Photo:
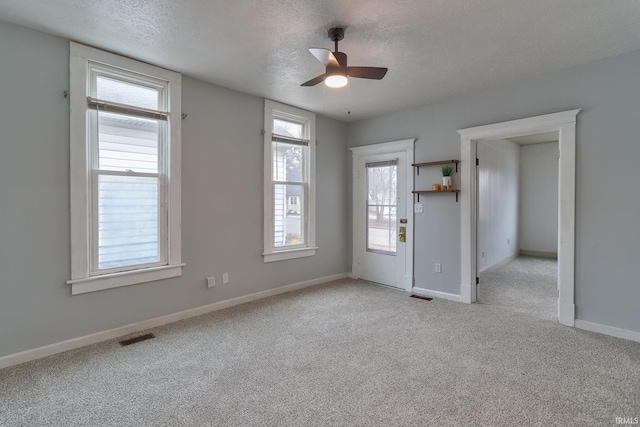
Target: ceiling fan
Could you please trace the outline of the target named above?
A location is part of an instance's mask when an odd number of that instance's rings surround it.
[[[347,85],[348,81],[347,77],[374,79],[379,80],[383,78],[388,70],[387,68],[377,67],[347,66],[347,54],[338,51],[338,42],[344,38],[344,28],[337,27],[328,30],[329,37],[335,44],[335,51],[331,52],[329,49],[321,48],[310,48],[309,51],[321,62],[325,65],[326,69],[325,73],[300,85],[303,86],[313,86],[324,81],[326,86],[331,87],[342,87]]]

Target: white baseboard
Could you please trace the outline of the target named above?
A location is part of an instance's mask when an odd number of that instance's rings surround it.
[[[238,297],[175,313],[100,332],[48,345],[0,357],[0,369],[70,350],[131,334],[200,315],[276,295],[297,290],[348,277],[348,272],[333,275],[279,287]]]
[[[491,265],[484,268],[479,271],[479,274],[491,272],[492,271],[507,264],[515,259],[520,255],[517,252]]]
[[[575,321],[575,327],[589,331],[603,334],[615,337],[629,340],[637,342],[640,342],[640,332],[636,331],[628,330],[610,326],[591,322],[577,319]]]
[[[414,287],[412,290],[413,293],[422,296],[433,297],[458,302],[462,301],[460,295],[453,294],[421,288]]]
[[[553,258],[557,260],[558,256],[557,252],[535,251],[537,250],[524,250],[522,249],[518,252],[523,256],[531,256],[536,257]]]

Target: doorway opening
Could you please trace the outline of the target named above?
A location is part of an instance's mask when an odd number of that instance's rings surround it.
[[[558,131],[505,139],[478,141],[476,146],[477,158],[477,248],[476,252],[479,283],[477,287],[477,301],[483,304],[508,306],[547,318],[550,311],[553,315],[557,293],[558,200]]]
[[[460,130],[462,164],[476,165],[478,141],[513,138],[549,132],[558,132],[560,157],[559,162],[558,209],[558,273],[557,286],[558,290],[557,307],[558,320],[563,325],[574,326],[575,320],[574,285],[575,245],[575,163],[576,141],[576,117],[580,109]],[[468,303],[476,302],[477,298],[477,176],[475,167],[462,168],[461,175],[461,301]]]

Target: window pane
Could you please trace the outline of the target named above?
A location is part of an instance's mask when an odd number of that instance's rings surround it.
[[[367,169],[367,192],[368,196],[367,207],[367,251],[381,252],[395,255],[396,251],[397,188],[397,168],[394,164],[389,166],[371,167]]]
[[[99,111],[98,116],[99,120],[98,129],[99,136],[98,147],[98,168],[102,170],[121,171],[131,171],[145,173],[158,173],[158,149],[159,129],[160,125],[158,121]]]
[[[277,142],[272,142],[273,176],[273,180],[277,181],[298,182],[304,182],[304,160],[308,147]]]
[[[279,247],[291,245],[305,244],[304,235],[304,199],[303,195],[304,189],[303,185],[292,185],[276,184],[274,187],[274,246]]]
[[[158,110],[158,106],[159,90],[151,88],[102,76],[96,77],[96,97],[101,100],[109,101],[147,109]]]
[[[140,264],[160,262],[159,245],[159,178],[103,175],[98,175],[98,269],[107,269]]]
[[[302,139],[304,135],[304,125],[299,123],[290,122],[278,119],[273,119],[273,133],[278,135],[285,136],[293,138]]]

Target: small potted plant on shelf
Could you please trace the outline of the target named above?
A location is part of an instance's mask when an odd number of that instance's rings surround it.
[[[446,165],[441,167],[441,169],[443,177],[442,180],[442,190],[451,190],[452,188],[452,180],[451,176],[450,176],[454,168],[450,165]]]

